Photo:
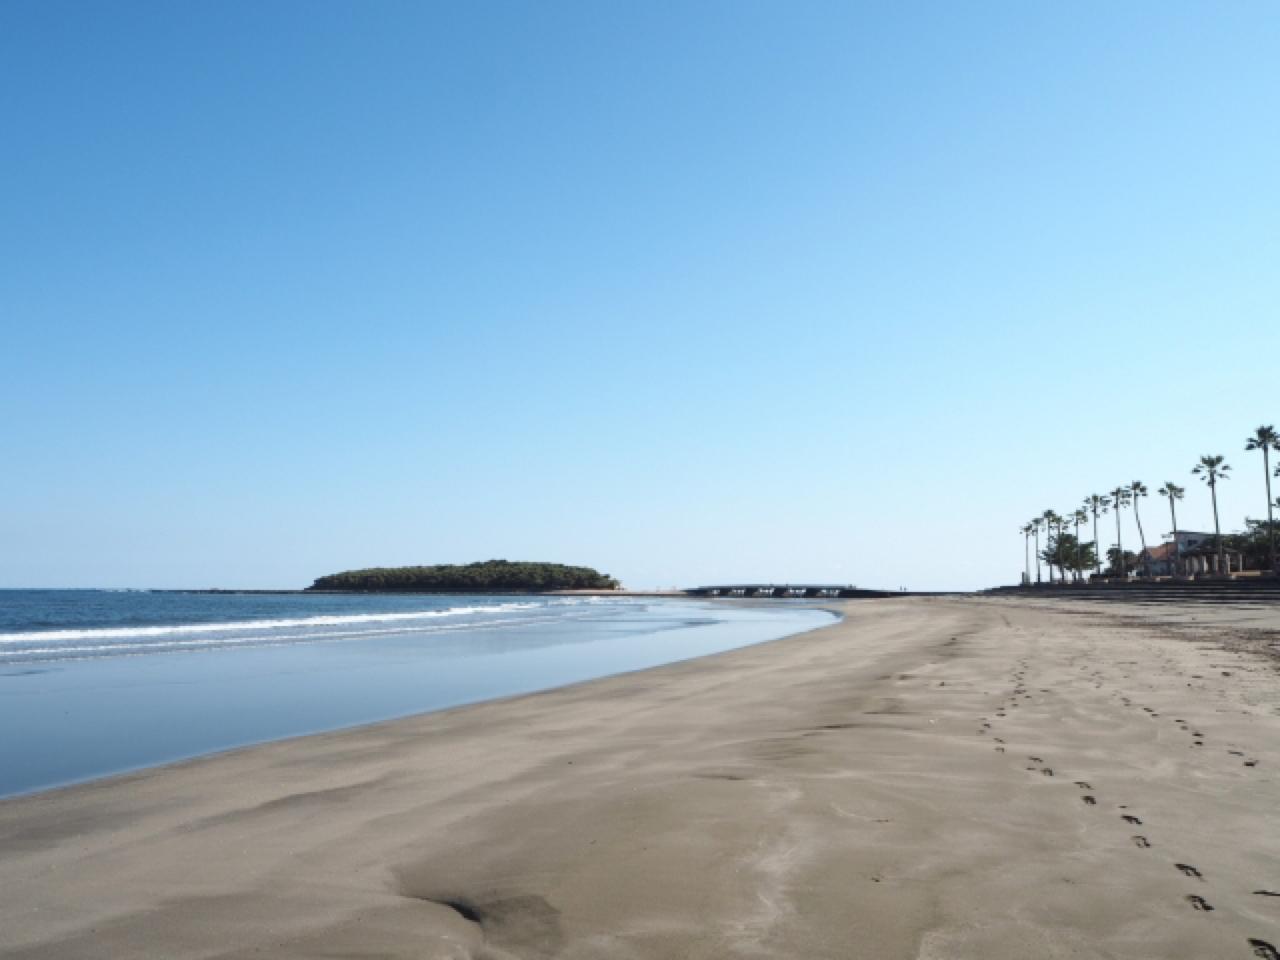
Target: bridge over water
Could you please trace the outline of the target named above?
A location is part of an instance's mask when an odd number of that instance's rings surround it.
[[[702,586],[686,589],[685,593],[691,596],[708,597],[806,598],[878,598],[902,596],[904,592],[862,589],[849,585],[797,584],[731,584],[723,585]]]

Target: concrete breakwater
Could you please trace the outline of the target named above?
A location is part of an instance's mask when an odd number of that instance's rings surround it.
[[[1280,604],[1280,577],[1256,577],[1186,580],[1134,580],[1126,582],[1047,583],[1000,587],[984,593],[997,595],[1036,596],[1057,599],[1114,600],[1129,602],[1248,603]]]

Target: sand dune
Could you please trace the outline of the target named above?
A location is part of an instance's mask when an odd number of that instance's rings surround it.
[[[262,747],[0,804],[0,958],[108,957],[683,958],[770,957],[1024,960],[1032,958],[1280,958],[1280,712],[1280,684],[1270,649],[1280,617],[1268,611],[1161,609],[1160,616],[1125,606],[965,599],[851,601],[839,626],[714,657],[519,698]]]

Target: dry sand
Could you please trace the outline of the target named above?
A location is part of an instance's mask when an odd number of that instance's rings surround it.
[[[1280,923],[1280,678],[1268,650],[1280,625],[1276,611],[1183,608],[969,599],[899,599],[848,603],[840,626],[726,654],[535,695],[256,748],[0,804],[0,956],[11,958],[217,957],[506,958],[1066,958],[1276,958]]]

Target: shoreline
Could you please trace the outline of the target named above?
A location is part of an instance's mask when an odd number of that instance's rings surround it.
[[[643,607],[612,605],[604,616],[527,622],[518,618],[474,625],[456,621],[419,636],[409,629],[402,640],[334,639],[322,633],[300,643],[272,644],[268,635],[254,643],[206,649],[220,634],[201,631],[262,624],[306,628],[307,620],[282,619],[192,623],[171,628],[196,633],[194,649],[164,649],[149,655],[70,658],[0,669],[7,699],[0,703],[6,764],[0,768],[0,799],[22,797],[283,740],[352,729],[540,691],[698,657],[786,636],[838,620],[838,614],[811,604],[786,608],[686,601],[645,601]],[[379,619],[382,610],[353,613],[352,620]],[[431,612],[387,614],[389,618],[434,616]],[[174,700],[171,690],[184,690],[181,703]],[[141,626],[139,632],[166,628]]]
[[[852,599],[883,599],[916,596],[941,596],[950,594],[942,592],[919,592],[848,589],[843,596],[786,596],[721,594],[707,592],[702,588],[663,590],[617,590],[569,589],[545,591],[517,590],[496,591],[488,590],[471,591],[454,589],[429,590],[261,589],[238,589],[208,588],[204,589],[150,588],[140,592],[163,594],[210,596],[317,596],[410,597],[419,596],[575,598],[580,597],[615,599],[659,599],[701,601],[716,600],[752,600],[785,602]]]
[[[8,801],[33,800],[45,795],[83,788],[107,787],[117,781],[125,781],[153,773],[160,774],[204,761],[208,761],[268,746],[286,744],[318,737],[352,734],[459,710],[488,705],[495,705],[528,697],[568,690],[617,677],[624,677],[670,666],[718,657],[742,649],[771,643],[834,626],[843,620],[844,614],[828,604],[812,604],[811,609],[831,614],[835,621],[765,640],[756,640],[739,647],[708,653],[702,653],[656,665],[639,667],[537,689],[413,711],[358,723],[322,728],[279,737],[270,737],[220,749],[180,757],[155,763],[147,763],[100,775],[96,775],[14,793],[0,793],[0,806]],[[739,606],[750,605],[752,601],[740,599],[732,602]],[[694,602],[710,602],[693,598],[687,598]]]
[[[1280,688],[1274,659],[1205,641],[1194,609],[1171,631],[1139,608],[982,598],[825,603],[846,617],[837,624],[732,651],[515,697],[254,746],[0,802],[0,957],[202,957],[360,955],[451,958],[800,956],[950,958],[1255,956],[1250,941],[1280,944],[1280,899],[1251,892],[1280,889],[1280,838],[1271,827],[1280,793]],[[1215,609],[1213,631],[1232,632],[1231,611]],[[1280,629],[1251,610],[1247,631]]]

